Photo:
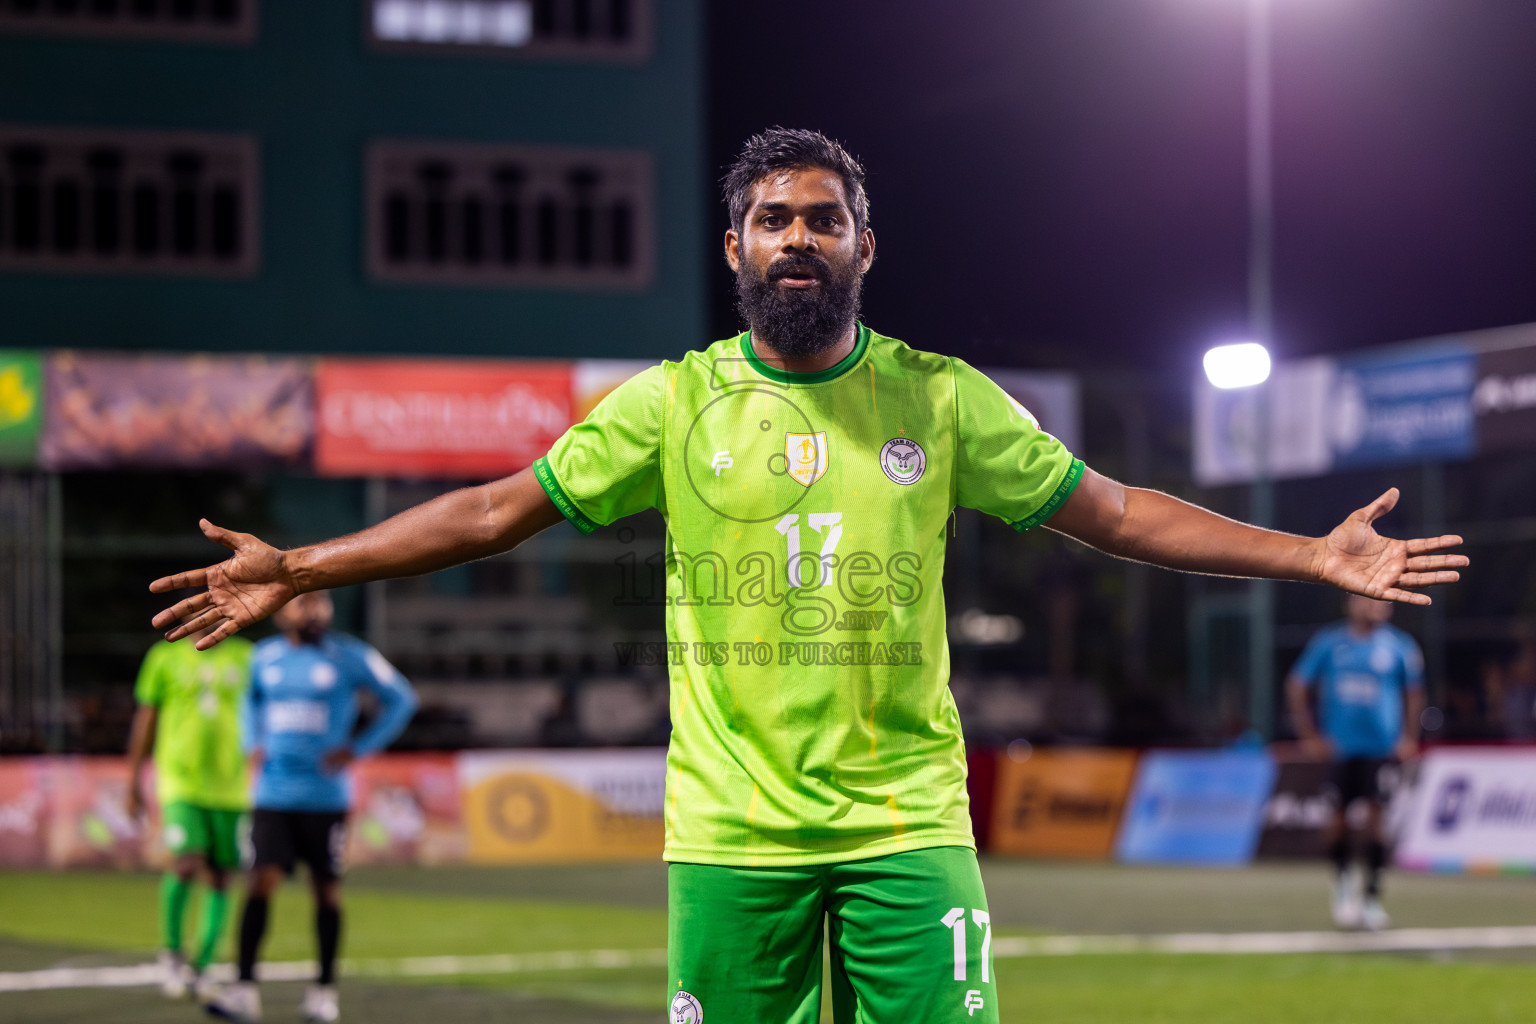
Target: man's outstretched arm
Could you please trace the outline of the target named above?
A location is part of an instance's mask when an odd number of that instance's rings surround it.
[[[1323,583],[1378,599],[1421,605],[1431,604],[1429,595],[1416,592],[1419,588],[1458,581],[1458,568],[1468,565],[1466,556],[1441,552],[1462,542],[1460,537],[1452,535],[1403,541],[1377,535],[1372,523],[1394,507],[1399,497],[1395,487],[1349,517],[1325,537],[1307,538],[1259,528],[1231,520],[1163,493],[1126,486],[1088,469],[1070,498],[1045,525],[1108,554],[1187,572]]]
[[[412,508],[361,532],[309,546],[282,552],[251,535],[225,530],[203,519],[200,524],[206,536],[232,550],[231,558],[215,565],[158,579],[149,588],[157,594],[195,586],[203,591],[160,612],[152,621],[172,641],[209,627],[213,631],[196,643],[201,651],[273,613],[298,593],[397,577],[419,575],[506,551],[563,519],[530,470],[486,484],[454,491]]]

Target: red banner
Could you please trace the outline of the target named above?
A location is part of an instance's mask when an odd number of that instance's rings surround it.
[[[0,866],[17,867],[40,867],[46,862],[46,844],[45,829],[47,805],[37,762],[30,759],[0,759]]]
[[[455,754],[392,754],[360,761],[352,769],[354,793],[349,835],[348,862],[354,864],[436,864],[462,862],[465,858],[467,841],[460,808],[460,797]]]
[[[146,847],[146,825],[128,818],[126,807],[128,776],[126,759],[103,757],[70,757],[35,760],[47,800],[46,831],[47,863],[52,867],[141,867],[155,859],[155,850]],[[147,827],[148,837],[158,837],[153,817]]]
[[[323,360],[319,366],[316,381],[318,416],[315,461],[317,472],[332,476],[498,477],[524,468],[542,455],[571,424],[572,369],[569,363],[403,360]]]

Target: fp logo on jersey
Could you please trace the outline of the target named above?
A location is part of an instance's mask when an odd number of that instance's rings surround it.
[[[701,1005],[697,998],[685,991],[678,991],[672,1001],[670,1008],[670,1021],[674,1024],[702,1024],[703,1018],[703,1013]]]
[[[788,475],[797,482],[808,488],[823,476],[828,466],[827,445],[827,436],[825,432],[810,433],[786,433],[785,454]]]
[[[882,448],[880,454],[881,467],[889,479],[900,485],[910,485],[920,479],[926,469],[926,456],[919,443],[904,437],[890,439]]]

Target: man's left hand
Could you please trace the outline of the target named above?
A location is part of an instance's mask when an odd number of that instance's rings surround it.
[[[1414,592],[1419,588],[1459,581],[1459,568],[1470,564],[1466,555],[1439,553],[1462,543],[1462,537],[1451,535],[1402,541],[1383,537],[1376,532],[1372,522],[1395,507],[1400,492],[1393,487],[1367,506],[1355,512],[1321,541],[1318,568],[1318,580],[1346,591],[1380,600],[1419,605],[1432,604],[1428,594]]]

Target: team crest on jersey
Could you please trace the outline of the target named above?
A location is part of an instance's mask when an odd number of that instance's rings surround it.
[[[702,1024],[703,1018],[703,1013],[701,1005],[698,999],[688,992],[679,990],[671,1001],[669,1021],[673,1024]]]
[[[909,485],[920,479],[926,469],[926,454],[918,443],[906,437],[898,437],[887,441],[880,451],[880,464],[888,478],[898,484]]]
[[[788,476],[808,488],[823,476],[828,467],[827,438],[826,432],[806,433],[791,433],[786,433],[785,454]]]

